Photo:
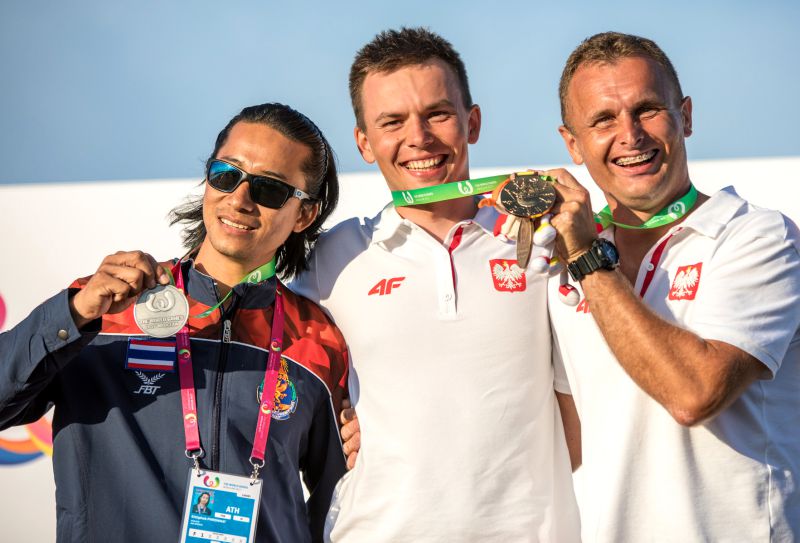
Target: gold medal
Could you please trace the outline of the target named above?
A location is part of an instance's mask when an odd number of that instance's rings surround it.
[[[544,179],[537,173],[519,173],[503,186],[499,195],[499,202],[509,214],[522,218],[536,218],[548,212],[556,202],[556,191],[552,184]]]

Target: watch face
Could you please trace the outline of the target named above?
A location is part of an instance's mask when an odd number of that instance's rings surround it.
[[[607,266],[612,267],[616,267],[619,261],[619,257],[618,252],[614,244],[606,240],[602,240],[597,244],[597,248],[601,255]]]
[[[500,202],[509,214],[520,217],[533,218],[540,216],[549,211],[555,203],[556,197],[556,191],[550,182],[546,181],[538,174],[532,173],[528,174],[516,174],[515,178],[505,185],[501,191],[499,197]]]

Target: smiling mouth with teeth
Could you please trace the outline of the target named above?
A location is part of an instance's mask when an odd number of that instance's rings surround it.
[[[650,162],[654,158],[657,153],[656,150],[652,150],[635,156],[627,157],[622,157],[615,160],[614,163],[619,166],[636,166],[645,163]]]
[[[236,228],[240,230],[252,230],[253,228],[247,226],[232,222],[232,221],[222,218],[220,218],[220,221],[224,224],[231,227]]]
[[[435,168],[442,164],[445,160],[447,156],[440,156],[422,160],[413,160],[403,163],[403,166],[407,169],[414,171],[422,171]]]

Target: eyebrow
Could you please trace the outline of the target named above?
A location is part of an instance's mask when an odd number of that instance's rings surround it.
[[[273,177],[284,181],[288,181],[288,177],[281,173],[270,170],[260,170],[254,173],[246,172],[251,175]],[[244,171],[244,169],[241,161],[234,157],[223,156],[217,158],[236,165]]]
[[[599,120],[608,117],[616,117],[616,113],[612,109],[608,108],[596,112],[591,115],[588,120],[588,125],[590,126],[594,124]]]
[[[426,112],[427,111],[433,110],[445,107],[455,108],[455,106],[449,99],[443,99],[430,105],[425,108]]]
[[[443,108],[455,108],[454,104],[450,100],[446,99],[443,99],[432,104],[425,106],[424,111],[427,112],[438,109]],[[376,117],[374,122],[377,123],[384,120],[394,119],[398,119],[403,118],[403,114],[397,113],[387,112],[383,112]]]
[[[635,104],[632,108],[633,112],[637,113],[644,109],[651,108],[666,109],[670,106],[661,100],[650,98],[645,98]],[[607,117],[616,117],[617,113],[612,108],[607,108],[594,113],[589,119],[589,126],[595,123],[600,119]]]

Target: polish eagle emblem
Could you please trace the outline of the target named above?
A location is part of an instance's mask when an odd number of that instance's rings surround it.
[[[670,300],[694,300],[700,280],[702,267],[702,263],[692,265],[679,267],[677,271],[668,296]]]
[[[499,259],[490,261],[492,276],[496,290],[501,291],[508,291],[512,292],[525,290],[525,273],[523,269],[519,267],[516,261],[510,260]]]

